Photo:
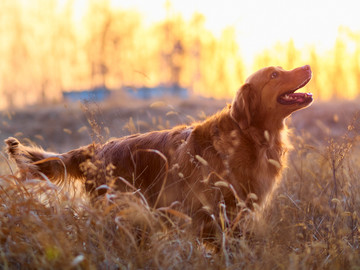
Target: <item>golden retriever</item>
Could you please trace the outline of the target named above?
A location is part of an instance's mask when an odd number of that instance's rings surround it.
[[[229,220],[235,219],[241,207],[251,207],[254,202],[261,204],[270,192],[279,177],[284,166],[287,147],[285,120],[292,112],[309,106],[313,99],[311,93],[298,93],[294,91],[305,86],[312,77],[311,67],[307,65],[288,71],[276,66],[264,68],[251,75],[237,92],[232,104],[227,106],[221,111],[200,123],[195,123],[189,126],[177,126],[172,129],[133,135],[111,140],[103,145],[93,144],[61,154],[46,152],[39,148],[23,146],[17,139],[11,137],[6,140],[8,154],[16,162],[22,179],[47,177],[52,181],[63,181],[71,179],[83,179],[87,191],[95,197],[105,193],[110,187],[122,191],[129,191],[130,186],[141,190],[152,207],[167,207],[177,202],[179,209],[190,216],[196,229],[206,231],[209,220],[217,219],[221,215]]]

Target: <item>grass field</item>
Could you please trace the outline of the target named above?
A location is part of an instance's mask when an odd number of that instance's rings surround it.
[[[360,109],[359,100],[316,103],[306,110],[295,113],[288,122],[292,130],[291,140],[294,146],[283,178],[268,204],[254,213],[250,213],[241,225],[243,234],[235,236],[229,228],[224,227],[222,238],[223,246],[217,253],[190,234],[188,217],[177,212],[170,214],[162,209],[151,209],[139,191],[129,194],[110,193],[95,205],[90,204],[78,185],[75,196],[71,186],[61,187],[36,180],[20,183],[13,174],[14,166],[6,157],[3,150],[0,166],[1,183],[0,188],[0,264],[2,269],[318,269],[358,269],[360,262],[360,180],[359,117],[357,113]],[[0,140],[14,135],[24,142],[42,145],[45,149],[62,152],[89,143],[93,140],[102,141],[132,133],[165,128],[178,124],[201,120],[223,107],[229,101],[197,98],[182,101],[174,100],[143,102],[123,98],[121,103],[115,101],[97,104],[59,104],[41,108],[33,107],[11,112],[3,112],[0,117]]]

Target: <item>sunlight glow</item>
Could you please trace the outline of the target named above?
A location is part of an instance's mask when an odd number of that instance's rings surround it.
[[[235,0],[212,1],[206,0],[174,0],[170,1],[160,0],[145,1],[141,0],[112,0],[113,7],[121,7],[137,9],[143,14],[149,24],[166,18],[166,12],[165,7],[168,2],[172,14],[180,13],[186,19],[190,19],[195,12],[203,14],[206,19],[206,26],[219,37],[224,28],[230,26],[235,28],[243,56],[250,63],[255,54],[259,53],[264,49],[278,42],[287,42],[292,38],[297,46],[315,45],[322,50],[329,49],[334,45],[338,32],[338,28],[342,25],[356,31],[360,30],[359,15],[360,1],[354,0],[345,0],[341,2],[334,0],[305,0],[301,1],[277,0],[270,1],[266,0],[239,1]]]
[[[63,90],[90,89],[101,85],[115,90],[124,87],[154,87],[160,85],[177,85],[189,89],[196,94],[220,98],[230,98],[248,75],[257,69],[270,65],[278,65],[288,69],[310,63],[314,75],[309,87],[319,100],[334,98],[356,98],[360,92],[360,25],[358,18],[359,0],[344,0],[340,3],[334,0],[307,0],[299,1],[277,0],[253,0],[249,1],[227,0],[218,1],[200,0],[150,0],[5,0],[0,2],[1,13],[0,42],[0,91],[0,108],[61,100]]]

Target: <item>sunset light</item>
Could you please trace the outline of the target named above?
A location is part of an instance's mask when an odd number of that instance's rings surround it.
[[[204,0],[192,1],[170,0],[171,14],[181,14],[186,20],[190,20],[194,13],[202,13],[206,19],[205,26],[218,36],[226,27],[234,27],[242,54],[251,63],[253,56],[277,42],[287,42],[292,38],[297,46],[315,45],[321,49],[330,49],[334,44],[340,26],[346,26],[353,30],[360,31],[358,12],[360,5],[356,0],[344,1],[340,6],[338,1],[332,0],[328,1],[324,0],[317,1],[307,0],[301,2],[281,0],[267,1],[263,0],[245,1],[226,0],[222,1],[208,1]],[[165,19],[167,15],[164,8],[166,1],[162,0],[146,1],[137,0],[131,1],[112,0],[111,2],[114,6],[132,8],[140,11],[146,20],[150,23]]]
[[[265,66],[274,65],[289,68],[305,64],[312,65],[314,77],[309,86],[319,99],[328,99],[334,97],[355,98],[360,88],[360,25],[357,12],[360,6],[357,1],[344,0],[340,6],[338,1],[315,1],[307,0],[299,2],[279,0],[269,1],[260,0],[250,1],[225,0],[220,2],[216,1],[153,0],[149,1],[131,0],[88,1],[84,0],[14,0],[1,1],[2,16],[0,56],[3,60],[0,66],[1,81],[0,86],[2,98],[1,108],[36,103],[43,99],[51,101],[60,100],[62,91],[91,88],[103,85],[111,89],[119,89],[125,86],[138,87],[165,84],[178,84],[199,95],[230,98],[249,73]],[[25,99],[14,99],[13,95],[21,95]]]
[[[0,0],[0,269],[262,269],[360,269],[360,0],[31,0]]]

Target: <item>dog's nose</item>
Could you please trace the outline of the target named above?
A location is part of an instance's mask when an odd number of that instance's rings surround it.
[[[304,70],[311,70],[310,65],[306,65],[302,67]]]

